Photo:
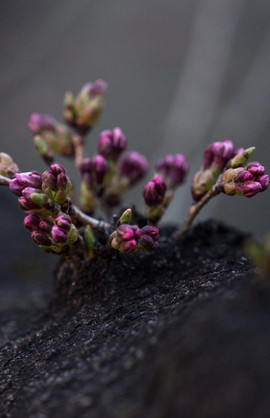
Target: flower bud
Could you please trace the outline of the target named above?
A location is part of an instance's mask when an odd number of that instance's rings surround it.
[[[10,155],[7,154],[3,152],[1,152],[0,155],[0,174],[11,179],[14,178],[15,174],[19,172],[18,166],[14,162]]]
[[[31,215],[27,215],[24,219],[24,224],[26,229],[30,232],[31,232],[38,229],[39,228],[40,218],[39,216],[34,214],[29,214]]]
[[[51,244],[51,240],[50,239],[45,232],[38,230],[34,230],[31,234],[31,236],[33,240],[36,244],[44,246],[48,246]]]
[[[147,251],[145,252],[153,251],[158,246],[159,234],[159,230],[157,227],[148,225],[142,228],[141,229],[141,233],[139,239],[139,246],[142,251]]]
[[[112,159],[113,161],[117,161],[122,153],[126,148],[127,142],[126,138],[122,131],[119,127],[115,127],[112,131],[108,130],[103,131],[100,135],[98,142],[98,150],[99,154],[100,154],[106,158]]]
[[[47,156],[49,160],[52,158],[52,154],[50,150],[57,153],[65,156],[70,157],[74,156],[74,148],[72,134],[71,130],[69,128],[55,120],[54,118],[49,115],[39,114],[32,114],[30,118],[29,125],[30,130],[36,135],[39,135],[41,139],[34,139],[37,150],[40,155],[46,160]],[[46,142],[47,148],[45,145]]]
[[[53,164],[50,166],[50,170],[45,171],[42,176],[42,189],[47,196],[54,202],[58,204],[63,205],[67,200],[69,194],[71,190],[72,186],[71,182],[69,178],[66,174],[66,172],[63,166],[59,164]]]
[[[135,251],[137,246],[138,239],[140,235],[140,230],[136,225],[122,224],[113,232],[111,236],[112,240],[111,239],[111,244],[112,248],[119,250],[121,252],[125,252],[127,253]]]
[[[136,183],[142,178],[144,177],[147,172],[148,168],[148,163],[146,158],[142,155],[135,151],[130,151],[132,152],[127,153],[120,162],[118,171],[119,171],[120,176],[126,177],[128,180],[130,185],[134,185]]]
[[[132,210],[129,208],[124,211],[119,219],[119,224],[128,224],[131,219],[132,215]]]
[[[156,175],[153,179],[146,184],[143,190],[143,195],[145,202],[148,206],[155,206],[159,205],[163,202],[167,188],[165,183],[164,182],[161,177],[157,176]]]
[[[178,154],[174,155],[168,155],[158,162],[156,168],[159,175],[161,175],[165,182],[167,182],[170,186],[174,188],[181,184],[184,180],[188,171],[188,165],[185,158],[182,154]]]
[[[94,180],[94,181],[97,185],[101,185],[103,182],[105,176],[108,171],[108,164],[104,157],[101,155],[96,155],[92,160],[92,172]]]
[[[234,146],[232,142],[228,140],[223,141],[225,142],[214,142],[208,146],[206,148],[204,152],[203,165],[203,170],[210,168],[217,169],[220,173],[222,171],[229,160],[233,157],[234,153]]]
[[[9,187],[12,192],[13,193],[18,196],[22,196],[22,191],[27,187],[31,187],[37,189],[41,189],[42,182],[42,178],[40,173],[36,171],[32,171],[30,172],[20,173],[16,173],[14,179],[10,181],[9,186]]]
[[[264,174],[265,170],[263,166],[258,162],[250,162],[246,167],[247,170],[254,175],[259,176]]]
[[[63,112],[66,122],[74,128],[81,135],[83,135],[96,124],[105,105],[105,97],[107,86],[105,82],[101,79],[92,83],[88,83],[83,86],[76,98],[74,98],[71,92],[67,92],[64,97],[64,105]]]
[[[217,178],[216,176],[211,169],[207,169],[203,171],[202,170],[197,172],[193,177],[192,186],[191,190],[193,198],[195,201],[199,201],[213,186],[216,182]]]
[[[60,243],[62,244],[66,242],[67,240],[67,232],[63,229],[55,225],[55,226],[52,227],[51,234],[52,240],[56,243]]]
[[[69,231],[72,223],[71,218],[67,215],[62,214],[57,217],[55,221],[56,221],[56,225],[66,231]]]
[[[50,233],[52,229],[52,228],[54,225],[55,224],[48,219],[47,218],[43,218],[39,223],[39,229],[45,232]]]
[[[265,174],[257,177],[257,181],[261,184],[262,187],[262,191],[266,190],[269,184],[269,176]]]

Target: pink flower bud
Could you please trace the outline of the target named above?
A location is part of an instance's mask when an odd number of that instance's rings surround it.
[[[29,125],[30,130],[34,133],[37,134],[41,133],[44,130],[54,130],[55,128],[56,123],[57,123],[54,118],[49,115],[45,114],[41,114],[35,113],[30,116]]]
[[[159,176],[155,176],[152,181],[149,181],[145,186],[143,190],[143,196],[145,201],[148,206],[156,206],[162,203],[164,199],[165,193],[167,188],[166,185],[163,180]]]
[[[247,164],[246,169],[251,173],[258,176],[263,175],[265,171],[264,167],[258,162],[251,162]]]
[[[248,181],[242,184],[236,184],[235,187],[237,193],[246,197],[252,197],[258,193],[262,191],[262,187],[260,183],[255,181]]]
[[[50,165],[50,169],[53,175],[54,174],[56,176],[62,173],[65,174],[66,174],[66,170],[65,169],[61,164],[57,163]]]
[[[125,136],[120,128],[116,126],[112,131],[108,130],[103,131],[99,137],[98,146],[98,150],[99,154],[100,154],[106,158],[110,158],[117,162],[121,154],[125,150],[127,143],[127,141]]]
[[[11,180],[9,184],[9,187],[12,192],[16,195],[21,196],[22,192],[25,187],[32,187],[37,189],[41,189],[42,182],[42,178],[40,173],[36,171],[33,171],[29,172],[21,173],[17,173],[16,172],[15,179]]]
[[[97,155],[93,158],[92,163],[92,170],[95,181],[98,185],[101,185],[108,170],[108,164],[104,157],[101,155]]]
[[[57,243],[65,243],[67,240],[67,234],[65,230],[55,225],[52,229],[51,232],[51,236],[54,242]]]
[[[69,231],[71,226],[71,218],[67,215],[59,215],[56,219],[56,225],[66,231]]]
[[[45,232],[50,233],[52,229],[53,225],[54,226],[53,222],[52,222],[47,219],[42,219],[39,223],[39,229]]]
[[[210,168],[214,168],[221,172],[229,161],[235,154],[234,150],[234,146],[232,142],[227,140],[223,142],[215,142],[211,144],[206,148],[204,152],[203,165],[203,170]]]
[[[269,184],[269,176],[265,174],[260,176],[259,176],[255,179],[261,184],[262,188],[262,191],[266,190]]]
[[[39,227],[40,218],[39,216],[34,214],[29,214],[31,215],[27,215],[24,219],[24,224],[26,229],[30,232],[31,232],[38,229]]]
[[[119,168],[119,174],[124,177],[128,178],[129,182],[130,185],[134,185],[136,183],[142,178],[144,177],[147,172],[148,168],[148,163],[146,158],[142,155],[135,151],[131,151],[124,156],[120,163]]]
[[[188,171],[188,165],[185,158],[182,154],[177,154],[175,155],[168,155],[159,161],[156,168],[158,173],[164,178],[164,180],[170,183],[173,188],[181,184],[184,180]]]
[[[159,235],[159,231],[157,227],[148,225],[142,228],[141,229],[141,234],[139,240],[139,244],[142,250],[145,251],[153,251],[158,245]]]

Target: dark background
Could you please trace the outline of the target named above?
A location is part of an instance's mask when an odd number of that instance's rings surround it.
[[[22,171],[46,169],[32,147],[32,137],[27,126],[31,112],[50,113],[60,120],[62,115],[62,98],[65,91],[70,90],[76,93],[85,82],[104,77],[109,86],[107,105],[101,121],[88,140],[86,155],[94,152],[98,133],[103,129],[121,126],[129,139],[129,148],[147,154],[153,170],[155,160],[167,153],[183,152],[191,163],[191,173],[186,186],[179,190],[164,220],[181,222],[191,201],[189,191],[191,176],[199,167],[204,146],[214,140],[232,139],[237,146],[257,145],[257,150],[254,159],[262,162],[270,170],[269,140],[270,128],[270,0],[168,0],[101,0],[97,1],[83,0],[0,0],[0,109],[1,119],[0,128],[1,150],[12,155]],[[56,257],[43,254],[33,243],[22,225],[23,214],[16,204],[16,199],[6,188],[1,188],[0,223],[1,232],[0,251],[1,274],[0,310],[12,305],[41,304],[44,300],[42,294],[50,285]],[[269,218],[270,200],[267,192],[250,199],[222,196],[209,204],[200,219],[212,216],[260,236],[270,231]],[[66,163],[69,173],[76,179],[71,163]],[[136,202],[140,205],[140,188],[136,189]]]

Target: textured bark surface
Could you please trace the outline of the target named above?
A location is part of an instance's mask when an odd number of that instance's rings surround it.
[[[196,227],[183,245],[177,247],[167,240],[165,231],[159,248],[154,254],[118,255],[113,259],[91,260],[79,266],[62,261],[58,266],[54,298],[50,308],[43,313],[32,309],[22,312],[7,312],[1,318],[1,381],[0,385],[1,417],[168,417],[268,417],[270,404],[269,389],[270,363],[269,358],[270,336],[269,328],[270,312],[270,293],[267,287],[255,286],[253,269],[241,253],[242,234],[216,223],[208,222]]]

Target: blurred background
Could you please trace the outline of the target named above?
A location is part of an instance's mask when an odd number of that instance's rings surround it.
[[[103,78],[108,84],[107,105],[100,122],[89,137],[85,154],[94,153],[98,134],[101,130],[121,126],[129,141],[129,150],[135,149],[147,156],[151,164],[150,177],[153,173],[155,160],[168,153],[183,152],[192,166],[186,186],[179,189],[164,221],[181,222],[191,202],[189,189],[191,178],[200,165],[204,146],[212,141],[230,139],[238,146],[257,146],[255,157],[270,171],[269,137],[270,131],[270,0],[155,0],[100,0],[95,2],[88,0],[0,0],[0,109],[1,119],[0,128],[1,150],[12,155],[22,171],[37,170],[41,171],[46,168],[35,152],[27,125],[31,112],[49,113],[61,120],[63,95],[68,89],[76,93],[85,82]],[[1,267],[0,290],[0,310],[12,306],[44,303],[44,291],[48,293],[52,282],[52,273],[57,257],[44,254],[33,244],[23,225],[23,214],[16,202],[16,198],[2,186],[0,212],[0,257]],[[259,237],[270,231],[269,214],[270,205],[269,192],[250,199],[222,196],[211,202],[199,218],[214,217]],[[69,162],[65,163],[68,171],[75,180],[76,174]],[[136,189],[136,201],[140,208],[141,186]]]

